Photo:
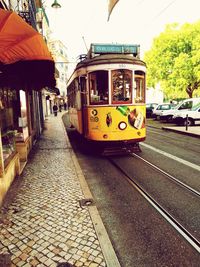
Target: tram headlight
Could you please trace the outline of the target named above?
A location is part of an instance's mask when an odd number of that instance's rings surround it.
[[[121,130],[125,130],[127,127],[127,126],[126,122],[123,121],[118,124],[118,128]]]

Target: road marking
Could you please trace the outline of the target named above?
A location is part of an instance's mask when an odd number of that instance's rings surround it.
[[[161,150],[156,148],[144,143],[140,143],[140,145],[146,147],[150,149],[167,157],[177,161],[190,167],[196,170],[200,171],[200,166],[197,165],[189,162],[180,158],[177,157]]]

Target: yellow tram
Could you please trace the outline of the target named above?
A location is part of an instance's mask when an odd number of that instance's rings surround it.
[[[88,140],[101,142],[101,144],[108,144],[135,147],[140,142],[145,140],[146,135],[145,118],[146,114],[145,101],[145,88],[146,66],[144,62],[139,59],[139,45],[102,44],[91,44],[88,54],[81,58],[69,80],[67,86],[68,105],[70,122],[77,130],[81,134]]]

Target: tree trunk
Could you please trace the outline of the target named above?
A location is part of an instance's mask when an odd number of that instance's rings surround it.
[[[187,86],[186,91],[188,94],[190,98],[192,98],[194,90],[197,90],[200,84],[200,81],[195,81],[197,82],[194,82],[193,86],[191,83]]]
[[[193,87],[192,89],[192,84],[189,84],[186,89],[187,95],[188,93],[189,98],[192,98],[193,93],[194,89]]]

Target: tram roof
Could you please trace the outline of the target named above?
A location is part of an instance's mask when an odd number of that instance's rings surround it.
[[[145,62],[144,62],[138,58],[131,54],[103,54],[90,58],[92,57],[87,57],[77,64],[76,69],[80,69],[78,68],[89,66],[101,64],[135,64],[142,65],[146,66]]]

